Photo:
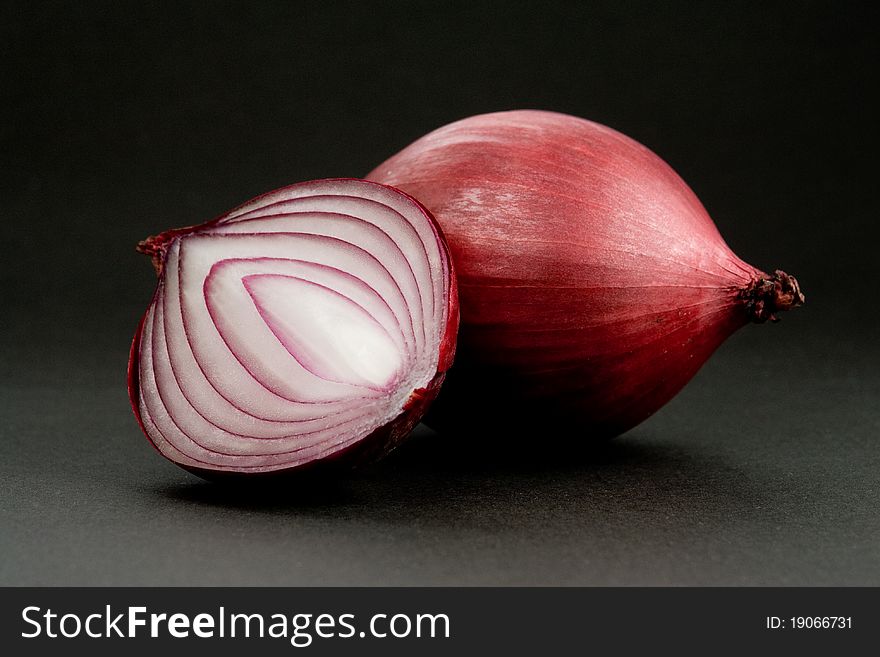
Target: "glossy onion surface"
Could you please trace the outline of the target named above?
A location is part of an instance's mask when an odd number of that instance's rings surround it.
[[[458,275],[462,321],[457,362],[429,419],[439,425],[466,427],[484,423],[499,427],[558,424],[582,429],[589,435],[615,435],[640,423],[676,394],[727,336],[751,320],[761,322],[803,301],[795,279],[779,271],[769,275],[742,261],[728,248],[699,199],[667,164],[645,147],[608,127],[568,115],[538,111],[512,111],[471,117],[430,132],[376,168],[367,178],[400,188],[418,198],[436,217],[448,240]]]

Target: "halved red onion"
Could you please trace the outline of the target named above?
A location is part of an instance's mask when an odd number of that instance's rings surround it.
[[[151,255],[159,275],[158,287],[133,341],[129,370],[129,388],[133,409],[146,435],[159,452],[181,466],[198,473],[264,473],[288,470],[345,456],[352,460],[380,456],[397,445],[420,419],[437,393],[454,354],[458,315],[455,281],[445,242],[430,213],[410,196],[384,185],[352,178],[305,182],[265,194],[204,225],[168,231],[143,241],[138,249]]]

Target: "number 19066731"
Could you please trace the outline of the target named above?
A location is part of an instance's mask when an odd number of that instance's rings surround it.
[[[852,617],[838,616],[793,616],[788,618],[784,618],[776,616],[768,616],[766,619],[766,629],[852,629]]]

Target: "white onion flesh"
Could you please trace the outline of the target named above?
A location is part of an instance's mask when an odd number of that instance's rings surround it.
[[[266,194],[202,226],[167,233],[153,239],[160,254],[160,281],[133,350],[136,386],[132,399],[147,436],[162,454],[179,464],[199,471],[264,472],[294,468],[339,453],[400,417],[415,391],[426,388],[446,366],[450,326],[457,321],[452,274],[445,245],[430,215],[416,201],[388,187],[357,180],[328,180],[300,184]]]

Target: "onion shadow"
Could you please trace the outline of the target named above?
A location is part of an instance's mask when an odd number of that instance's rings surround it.
[[[702,523],[722,522],[724,518],[745,508],[763,505],[778,492],[770,481],[759,481],[718,457],[695,451],[691,444],[657,440],[641,429],[612,440],[583,444],[552,437],[546,443],[559,446],[551,450],[503,449],[503,437],[488,442],[477,436],[460,436],[454,440],[420,425],[411,439],[382,461],[347,474],[331,473],[262,482],[239,481],[224,483],[197,481],[157,488],[158,495],[181,504],[246,512],[258,515],[340,519],[384,525],[459,528],[541,527],[573,517],[602,526],[636,514],[659,521],[684,522],[698,514]]]

